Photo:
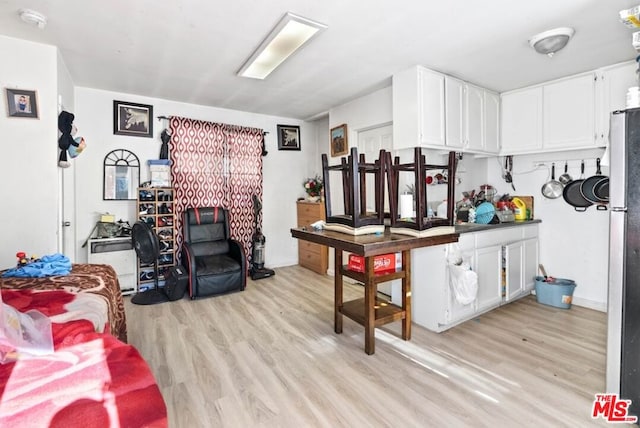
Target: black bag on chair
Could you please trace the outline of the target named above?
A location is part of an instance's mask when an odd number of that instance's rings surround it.
[[[188,275],[182,266],[176,266],[169,268],[165,274],[165,284],[164,289],[167,296],[170,301],[174,301],[183,298],[188,284]]]

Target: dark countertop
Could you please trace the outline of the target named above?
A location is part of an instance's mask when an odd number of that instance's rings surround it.
[[[519,221],[511,222],[495,224],[482,224],[472,223],[456,224],[455,227],[456,233],[464,233],[477,232],[496,229],[501,228],[518,227],[525,226],[533,224],[541,223],[541,219],[535,219],[537,220]]]
[[[420,237],[416,237],[408,235],[390,234],[390,228],[386,227],[383,235],[367,234],[355,236],[349,234],[326,230],[316,230],[305,228],[291,228],[292,237],[318,244],[324,245],[366,257],[403,251],[407,251],[416,248],[445,244],[458,241],[459,234],[457,233]]]

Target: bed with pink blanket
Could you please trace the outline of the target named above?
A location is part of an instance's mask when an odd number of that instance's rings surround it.
[[[0,278],[0,287],[3,302],[23,313],[35,309],[50,318],[53,338],[54,353],[22,359],[0,365],[0,426],[36,426],[59,427],[91,426],[110,427],[167,427],[166,405],[148,365],[133,346],[127,344],[126,325],[123,300],[115,271],[108,265],[74,264],[70,275],[39,278]]]

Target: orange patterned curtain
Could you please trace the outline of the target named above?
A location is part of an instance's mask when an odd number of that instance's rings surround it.
[[[262,150],[263,130],[172,116],[170,123],[171,139],[169,143],[171,166],[172,185],[174,189],[174,209],[178,234],[176,243],[181,249],[182,239],[182,216],[188,207],[222,206],[230,211],[230,230],[232,238],[242,243],[249,260],[251,255],[251,242],[255,224],[252,195],[256,195],[262,201]],[[262,217],[258,218],[258,227],[261,227]]]

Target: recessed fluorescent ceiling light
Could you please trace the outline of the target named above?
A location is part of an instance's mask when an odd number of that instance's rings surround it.
[[[291,55],[308,41],[328,27],[325,25],[297,15],[287,12],[238,72],[239,76],[258,79],[264,79],[277,67]]]

